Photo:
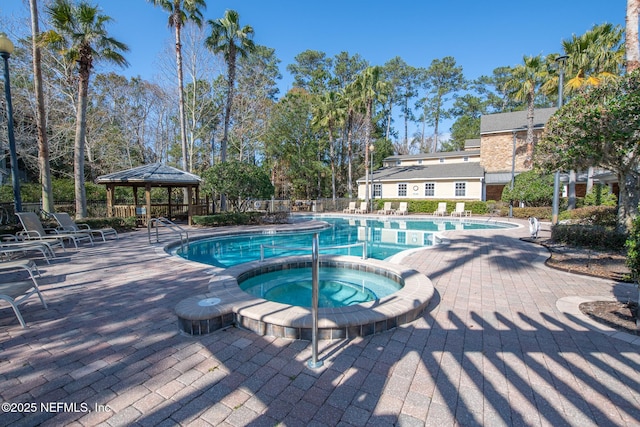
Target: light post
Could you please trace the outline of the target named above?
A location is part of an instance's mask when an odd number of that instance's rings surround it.
[[[517,132],[514,128],[513,132],[513,140],[512,153],[511,176],[510,185],[511,195],[509,205],[509,218],[513,218],[513,194],[515,175],[515,162],[516,154]]]
[[[4,81],[6,102],[8,138],[9,144],[12,179],[12,184],[14,196],[14,206],[15,212],[22,212],[19,181],[18,164],[13,127],[13,115],[10,88],[9,67],[8,60],[14,49],[14,45],[7,37],[5,33],[0,33],[0,55],[4,61]]]
[[[560,176],[560,172],[561,171],[557,170],[554,175],[553,201],[552,206],[552,225],[556,225],[558,221],[559,209],[559,198]],[[564,71],[564,68],[568,57],[567,55],[558,56],[555,61],[558,65],[559,72],[558,89],[558,109],[562,108],[563,102]]]
[[[370,154],[370,162],[371,184],[371,201],[370,212],[373,213],[373,208],[375,196],[374,193],[373,170],[373,153],[375,149],[375,148],[374,144],[370,144],[369,148]]]

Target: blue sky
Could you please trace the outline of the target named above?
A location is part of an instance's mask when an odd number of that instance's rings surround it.
[[[204,19],[220,18],[226,9],[238,10],[242,25],[251,25],[255,31],[254,42],[273,48],[281,61],[281,95],[290,87],[292,80],[285,68],[299,52],[309,49],[323,51],[330,57],[343,51],[359,54],[373,65],[381,65],[397,55],[414,67],[428,67],[433,59],[453,56],[469,79],[491,74],[496,67],[521,63],[523,55],[549,54],[560,51],[562,40],[587,31],[595,24],[607,22],[624,26],[626,0],[491,0],[487,1],[469,0],[448,1],[414,0],[209,0]],[[89,0],[101,7],[104,13],[115,20],[109,27],[110,34],[130,47],[127,57],[130,68],[113,70],[128,76],[140,76],[151,80],[160,54],[173,39],[173,34],[167,26],[167,13],[144,0]],[[0,30],[16,37],[15,28],[4,27],[8,17],[28,17],[28,2],[24,0],[1,0],[0,5]]]

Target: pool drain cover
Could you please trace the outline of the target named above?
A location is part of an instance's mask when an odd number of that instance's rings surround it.
[[[198,305],[202,307],[210,306],[214,306],[220,303],[222,301],[218,298],[205,298],[207,299],[203,299],[198,302]]]

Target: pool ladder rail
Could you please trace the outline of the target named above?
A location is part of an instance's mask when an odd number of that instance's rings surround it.
[[[162,217],[153,218],[149,221],[147,226],[149,243],[152,244],[151,235],[151,228],[155,223],[156,237],[156,243],[159,243],[159,230],[160,226],[166,227],[175,233],[178,233],[180,237],[180,242],[181,248],[184,252],[185,244],[188,248],[189,239],[187,230],[185,230],[181,227],[170,220],[166,218]]]

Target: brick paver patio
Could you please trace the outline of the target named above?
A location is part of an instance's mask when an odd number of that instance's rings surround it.
[[[311,353],[310,342],[263,337],[234,327],[197,338],[179,334],[173,309],[181,299],[206,291],[211,267],[175,260],[148,243],[146,230],[122,234],[120,239],[60,252],[51,266],[39,260],[41,287],[50,309],[44,310],[36,297],[21,308],[29,329],[22,329],[10,308],[0,309],[0,425],[105,426],[207,425],[222,426],[420,425],[551,426],[640,426],[640,345],[621,335],[596,331],[575,308],[580,296],[631,298],[636,292],[633,286],[553,270],[543,265],[547,249],[518,239],[527,235],[527,228],[511,230],[449,233],[450,244],[414,252],[401,262],[431,277],[437,292],[422,318],[389,332],[349,341],[324,341],[320,343],[321,369],[307,368]]]

